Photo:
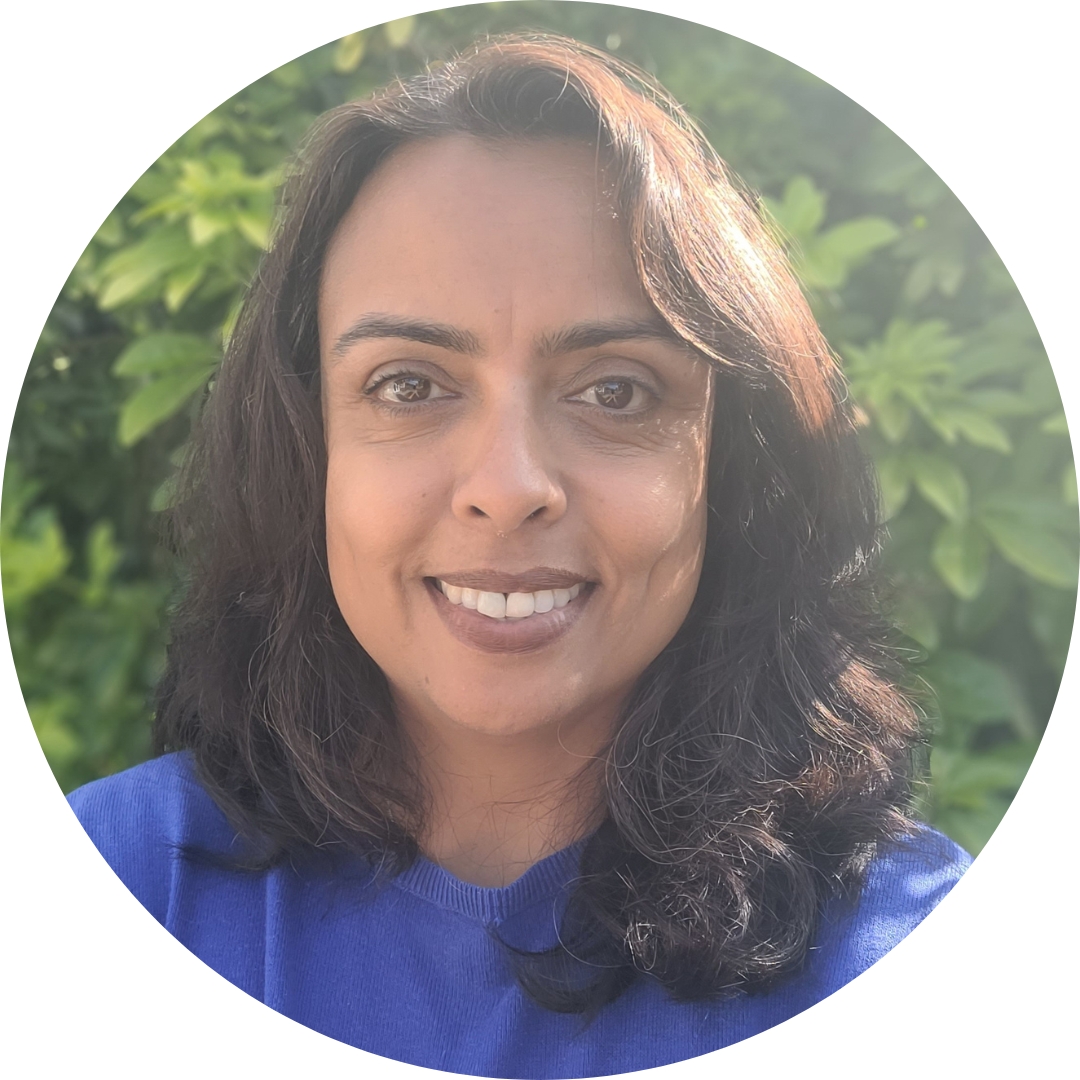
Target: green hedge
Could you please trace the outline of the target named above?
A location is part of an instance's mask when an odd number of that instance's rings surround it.
[[[844,362],[890,515],[886,558],[894,589],[893,618],[934,734],[921,811],[962,844],[977,852],[995,826],[1024,775],[1054,702],[1072,625],[1078,565],[1077,489],[1064,413],[1037,333],[1010,277],[974,221],[930,169],[910,149],[853,102],[806,72],[738,39],[664,16],[600,4],[486,3],[406,18],[328,44],[267,75],[206,116],[141,177],[102,225],[67,281],[33,356],[16,417],[4,481],[0,558],[12,647],[31,718],[58,780],[65,789],[139,761],[148,753],[149,695],[162,663],[164,613],[177,571],[155,542],[155,512],[168,503],[169,487],[201,389],[215,369],[242,290],[266,242],[282,163],[316,115],[490,32],[526,28],[555,29],[608,49],[652,71],[694,113],[721,154],[756,191],[788,247],[825,331]]]

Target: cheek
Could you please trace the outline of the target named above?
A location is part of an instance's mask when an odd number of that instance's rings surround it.
[[[431,530],[431,518],[437,507],[437,480],[430,467],[420,468],[410,455],[389,454],[366,447],[330,444],[328,453],[325,510],[328,565],[335,594],[343,611],[353,605],[355,588],[364,583],[376,594],[400,581],[411,562],[416,561]]]
[[[591,483],[589,501],[596,530],[604,537],[603,543],[611,560],[614,576],[635,599],[688,608],[697,586],[705,540],[706,518],[706,459],[704,442],[695,441],[670,453],[609,469],[597,469]]]

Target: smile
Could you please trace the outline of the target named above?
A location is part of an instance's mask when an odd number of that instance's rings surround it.
[[[563,608],[579,595],[583,586],[580,582],[567,589],[542,590],[535,592],[492,592],[450,585],[440,579],[435,579],[438,587],[451,604],[473,610],[492,619],[523,619]]]
[[[425,578],[427,590],[444,625],[462,643],[485,652],[510,653],[528,653],[551,645],[568,633],[584,613],[596,591],[596,585],[576,575],[550,571],[517,575],[477,572],[448,575],[468,584],[455,584],[440,577]],[[496,591],[500,586],[507,591]]]

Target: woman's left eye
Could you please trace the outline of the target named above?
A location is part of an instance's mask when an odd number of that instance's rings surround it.
[[[575,397],[609,411],[627,412],[636,411],[646,406],[653,395],[641,385],[628,379],[612,378],[600,380]]]

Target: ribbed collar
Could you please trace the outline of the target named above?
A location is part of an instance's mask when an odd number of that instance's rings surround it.
[[[422,856],[407,870],[393,879],[396,885],[430,902],[487,925],[499,924],[538,902],[547,899],[554,899],[565,892],[577,875],[580,857],[586,842],[582,840],[551,855],[530,867],[521,877],[503,887],[484,887],[462,881],[445,869]]]

